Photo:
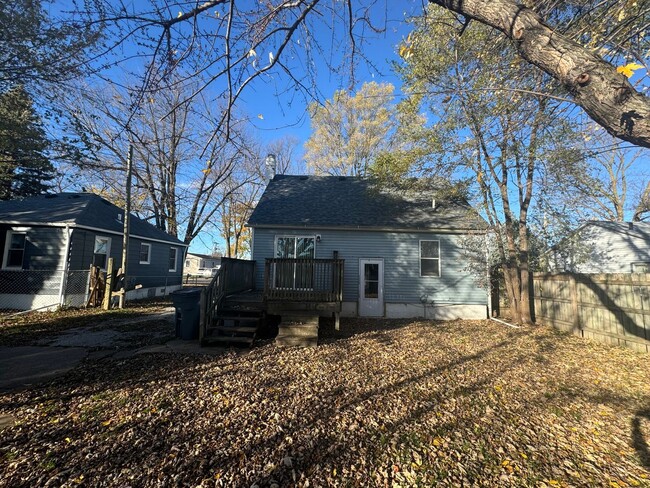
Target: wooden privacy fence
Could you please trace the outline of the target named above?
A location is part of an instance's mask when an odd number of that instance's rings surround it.
[[[601,342],[626,346],[639,351],[650,352],[650,274],[584,274],[562,273],[553,274],[541,273],[533,273],[533,284],[536,321],[552,325],[556,328]]]

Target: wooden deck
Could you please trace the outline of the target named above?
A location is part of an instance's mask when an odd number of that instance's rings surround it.
[[[264,290],[255,290],[255,262],[251,261],[223,258],[220,270],[203,292],[201,300],[201,317],[199,338],[204,345],[211,342],[217,343],[244,342],[250,344],[254,341],[259,324],[263,323],[265,314],[289,317],[300,315],[335,317],[337,329],[342,303],[343,277],[343,261],[336,256],[332,259],[265,259]]]

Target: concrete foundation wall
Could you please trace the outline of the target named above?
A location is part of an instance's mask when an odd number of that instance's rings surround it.
[[[471,304],[466,305],[452,304],[444,304],[428,305],[405,303],[385,303],[385,318],[422,318],[436,320],[475,319],[483,319],[487,318],[487,306]],[[357,302],[342,302],[341,317],[357,317]]]

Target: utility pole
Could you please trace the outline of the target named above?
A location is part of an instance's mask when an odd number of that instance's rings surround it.
[[[130,218],[131,198],[131,187],[132,171],[133,147],[130,143],[127,161],[126,190],[126,199],[124,213],[123,241],[122,248],[122,285],[119,297],[119,307],[121,310],[124,306],[126,290],[128,251]]]

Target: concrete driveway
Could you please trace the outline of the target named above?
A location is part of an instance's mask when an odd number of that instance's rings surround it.
[[[155,320],[174,321],[173,308],[164,313],[115,322],[107,327],[83,327],[67,330],[39,341],[37,345],[10,347],[0,347],[0,392],[45,382],[62,375],[79,366],[84,359],[98,360],[122,359],[141,354],[154,353],[195,354],[223,354],[224,348],[200,348],[198,341],[184,341],[177,339],[161,344],[157,344],[140,347],[129,347],[135,338],[143,334],[143,330],[129,331],[109,328],[115,326]]]
[[[20,347],[0,347],[0,390],[6,390],[42,382],[64,374],[77,366],[88,354],[88,349],[77,347],[53,347],[24,346]]]

